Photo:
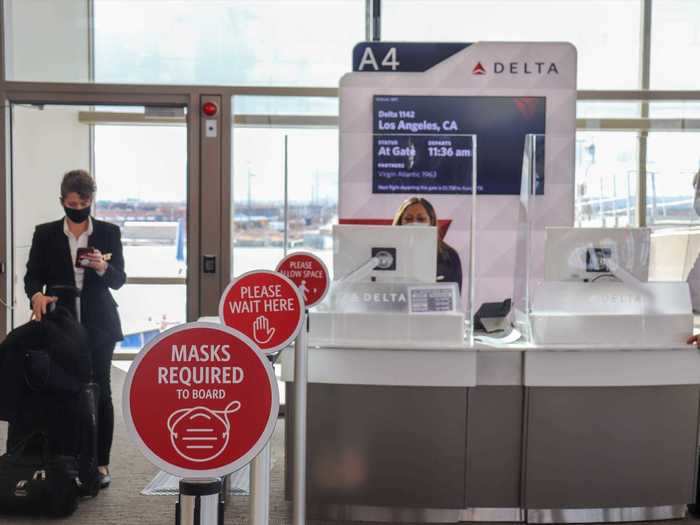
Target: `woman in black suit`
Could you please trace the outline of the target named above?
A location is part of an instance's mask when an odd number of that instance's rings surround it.
[[[426,199],[419,197],[411,197],[403,202],[396,213],[393,220],[393,225],[414,225],[437,226],[437,219],[435,211],[431,203]],[[436,280],[439,282],[452,282],[457,283],[461,294],[462,282],[462,268],[460,259],[457,251],[441,239],[438,239],[437,254],[437,273]]]
[[[123,339],[117,307],[109,289],[119,289],[126,281],[120,231],[118,226],[91,218],[90,211],[96,190],[94,179],[85,171],[76,169],[65,174],[62,181],[60,201],[65,211],[65,218],[37,226],[33,236],[24,282],[25,291],[30,299],[34,318],[40,320],[45,313],[48,305],[59,299],[49,294],[53,285],[74,285],[80,292],[74,311],[87,333],[91,352],[94,377],[100,388],[98,411],[98,471],[101,487],[106,488],[111,481],[108,465],[113,433],[114,419],[110,381],[111,361],[116,342]],[[92,250],[76,262],[79,247]]]

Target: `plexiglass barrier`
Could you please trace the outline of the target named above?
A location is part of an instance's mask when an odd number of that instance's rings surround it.
[[[528,315],[532,282],[541,272],[539,261],[542,256],[535,247],[542,236],[544,219],[541,201],[545,189],[544,166],[544,135],[525,135],[521,161],[515,173],[510,175],[494,170],[488,175],[493,179],[516,178],[515,187],[504,188],[500,193],[485,193],[478,195],[475,208],[476,214],[474,235],[475,239],[475,261],[472,280],[474,287],[475,335],[478,340],[491,344],[506,344],[529,339]]]
[[[525,138],[522,163],[521,184],[518,206],[518,228],[516,244],[516,261],[513,282],[513,305],[512,316],[514,328],[522,334],[523,340],[532,343],[532,329],[529,316],[531,308],[533,289],[544,279],[541,265],[542,257],[541,253],[543,230],[546,217],[541,216],[544,208],[540,198],[544,193],[544,144],[545,136],[541,134],[528,134]]]
[[[520,327],[528,342],[538,345],[645,347],[681,345],[692,331],[692,310],[687,278],[690,272],[692,255],[700,250],[690,248],[695,229],[686,227],[688,219],[682,218],[683,228],[653,232],[651,228],[594,228],[542,227],[546,220],[546,212],[537,193],[538,177],[536,164],[528,161],[537,156],[538,138],[527,138],[524,159],[521,207],[520,243],[524,248],[526,275],[516,280],[515,307],[523,313]],[[538,255],[544,264],[541,268],[537,265]]]

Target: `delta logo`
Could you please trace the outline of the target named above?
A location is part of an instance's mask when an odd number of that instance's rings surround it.
[[[494,62],[492,72],[497,75],[504,74],[518,75],[522,74],[527,75],[531,74],[546,75],[554,74],[558,75],[559,73],[557,66],[554,62]],[[474,67],[472,71],[472,75],[487,75],[487,70],[480,61]]]

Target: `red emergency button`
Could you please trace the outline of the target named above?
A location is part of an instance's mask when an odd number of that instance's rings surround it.
[[[211,117],[215,116],[218,110],[218,109],[217,105],[213,102],[205,102],[202,106],[202,111],[206,116]]]

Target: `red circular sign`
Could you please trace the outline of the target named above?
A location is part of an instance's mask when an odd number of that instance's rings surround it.
[[[241,332],[253,340],[264,353],[273,353],[283,349],[295,339],[302,326],[304,310],[303,299],[298,289],[292,281],[280,273],[264,270],[259,270],[246,273],[232,281],[223,293],[219,306],[219,318],[222,323]]]
[[[181,477],[201,477],[222,476],[238,469],[251,461],[267,443],[274,429],[279,409],[278,389],[270,362],[246,336],[227,327],[209,323],[190,323],[166,331],[147,344],[137,356],[129,370],[123,392],[123,407],[126,424],[133,440],[149,460],[162,470]]]
[[[307,252],[296,252],[285,257],[278,265],[276,271],[284,275],[294,282],[298,288],[304,300],[306,307],[311,307],[321,302],[327,293],[329,286],[328,270],[324,262],[316,256]]]

